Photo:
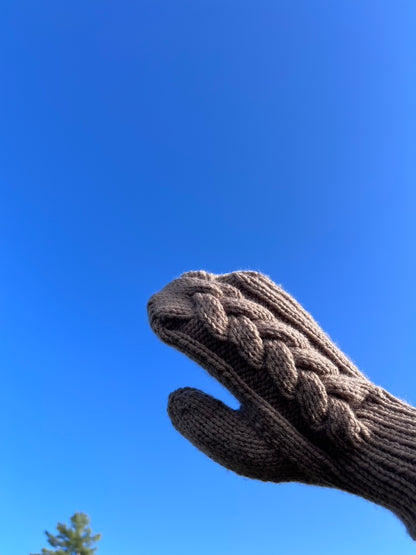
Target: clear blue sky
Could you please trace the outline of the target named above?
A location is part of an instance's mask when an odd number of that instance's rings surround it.
[[[147,324],[146,301],[151,294],[183,271],[199,268],[218,273],[247,268],[264,272],[296,297],[369,378],[403,399],[416,404],[416,298],[415,294],[416,192],[416,14],[413,0],[345,2],[310,1],[102,0],[61,2],[3,1],[0,8],[0,329],[1,538],[0,555],[27,555],[45,545],[43,532],[78,510],[90,514],[94,531],[103,533],[97,555],[253,555],[411,554],[415,548],[400,522],[384,509],[347,493],[297,484],[264,484],[238,477],[207,459],[174,430],[165,411],[168,393],[179,386],[195,386],[236,406],[230,395],[187,358],[158,341]]]

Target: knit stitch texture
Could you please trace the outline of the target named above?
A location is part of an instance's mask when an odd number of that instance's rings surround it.
[[[313,319],[290,295],[264,275],[250,270],[220,275],[197,271],[184,273],[151,297],[147,306],[150,325],[161,340],[183,352],[202,366],[237,398],[241,405],[236,411],[201,391],[189,387],[176,390],[169,396],[168,413],[175,428],[198,448],[215,461],[239,474],[264,481],[281,482],[295,481],[340,489],[360,496],[389,509],[401,519],[411,537],[416,540],[416,409],[368,380],[334,344]]]

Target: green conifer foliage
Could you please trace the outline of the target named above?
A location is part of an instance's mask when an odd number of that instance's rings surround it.
[[[87,514],[80,512],[75,512],[70,518],[71,525],[69,527],[65,524],[59,522],[57,525],[58,535],[53,535],[47,531],[45,531],[49,545],[54,549],[41,548],[41,554],[30,554],[33,555],[93,555],[97,548],[93,546],[100,538],[102,534],[97,534],[91,535],[91,530],[89,527],[90,520]]]

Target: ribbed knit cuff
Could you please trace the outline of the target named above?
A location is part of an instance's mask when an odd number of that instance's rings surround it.
[[[370,402],[365,406],[357,409],[357,417],[368,426],[371,431],[369,435],[363,442],[363,447],[354,452],[351,457],[346,457],[342,464],[346,470],[351,486],[351,491],[387,508],[396,514],[405,525],[410,536],[416,541],[416,409],[381,389],[381,398]]]

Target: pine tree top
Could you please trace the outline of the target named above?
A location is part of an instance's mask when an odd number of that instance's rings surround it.
[[[89,526],[90,520],[88,515],[82,512],[75,512],[70,518],[70,527],[59,521],[56,527],[59,534],[54,535],[47,531],[45,533],[49,544],[53,549],[42,548],[41,554],[30,554],[33,555],[93,555],[97,548],[94,544],[101,538],[101,534],[96,534],[92,535],[91,530]]]

